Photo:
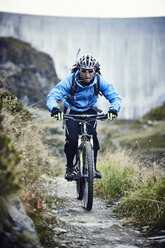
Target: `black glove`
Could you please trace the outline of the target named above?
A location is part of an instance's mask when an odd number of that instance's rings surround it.
[[[118,116],[118,114],[116,110],[112,110],[112,109],[108,111],[108,113],[112,113],[114,115]]]
[[[54,107],[51,112],[51,116],[54,117],[52,116],[58,115],[59,112],[61,115],[61,113],[60,109],[59,109],[55,107]]]
[[[112,110],[112,109],[108,111],[107,115],[107,119],[112,120],[118,116],[118,114],[116,110]]]

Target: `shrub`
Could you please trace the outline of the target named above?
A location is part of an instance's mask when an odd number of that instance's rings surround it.
[[[144,184],[136,191],[135,192],[131,192],[128,194],[122,199],[120,204],[116,210],[118,214],[126,217],[129,218],[135,223],[141,226],[146,225],[153,227],[161,228],[165,228],[165,178],[161,178],[156,181],[150,179]]]
[[[118,198],[124,195],[126,191],[130,190],[131,188],[135,186],[134,183],[134,179],[136,175],[136,170],[137,168],[132,166],[131,161],[128,156],[125,155],[124,152],[119,154],[118,152],[113,153],[110,151],[103,153],[98,162],[97,168],[100,170],[103,176],[101,180],[97,181],[95,185],[95,189],[96,193],[104,197],[110,202],[114,200],[116,198]]]
[[[162,106],[155,108],[151,109],[144,117],[145,120],[146,118],[152,120],[159,120],[157,121],[161,120],[165,120],[165,102]]]
[[[163,168],[156,166],[150,167],[146,167],[130,159],[126,153],[117,151],[114,153],[107,151],[98,161],[97,168],[101,171],[102,175],[102,179],[95,183],[95,193],[107,199],[108,202],[112,202],[114,200],[120,200],[118,205],[115,211],[118,216],[127,217],[131,221],[137,225],[141,226],[145,225],[149,225],[151,228],[156,227],[165,228],[165,176]]]
[[[18,100],[17,97],[8,92],[9,91],[0,90],[0,101],[2,105],[2,110],[8,112],[14,116],[14,115],[19,114],[19,116],[20,120],[25,122],[29,120],[32,120],[32,114],[26,109],[25,108],[21,101]]]

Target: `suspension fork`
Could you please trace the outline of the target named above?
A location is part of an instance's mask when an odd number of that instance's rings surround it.
[[[78,159],[79,163],[80,177],[83,175],[83,172],[82,167],[83,169],[82,163],[83,159],[82,146],[82,135],[79,135],[78,138]]]
[[[81,134],[84,134],[80,136],[83,137],[81,136],[85,136],[88,137],[90,142],[92,146],[93,149],[93,135],[89,135],[87,132],[87,123],[85,122],[80,122]]]
[[[89,135],[87,132],[87,126],[86,122],[83,122],[83,121],[79,123],[81,131],[81,133],[78,137],[78,154],[79,158],[78,156],[79,161],[80,177],[83,176],[83,165],[81,164],[83,160],[83,151],[84,141],[85,141],[89,140],[91,144],[93,150],[93,135]]]

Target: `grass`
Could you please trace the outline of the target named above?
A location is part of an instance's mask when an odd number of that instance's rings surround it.
[[[4,215],[5,217],[7,211],[6,208],[6,204],[7,196],[13,193],[17,192],[20,187],[18,182],[18,178],[19,174],[15,169],[19,163],[20,161],[20,155],[18,151],[15,148],[7,134],[4,130],[3,122],[4,120],[4,116],[2,115],[3,103],[2,97],[0,97],[0,203],[1,201],[0,210],[0,222],[4,224]]]
[[[165,104],[164,106],[152,110],[139,120],[116,120],[113,124],[105,123],[105,126],[99,126],[99,133],[102,138],[100,156],[98,160],[97,168],[102,172],[102,179],[95,183],[95,193],[104,198],[109,202],[112,203],[117,200],[118,203],[115,212],[117,216],[123,218],[124,216],[127,220],[127,223],[131,223],[137,226],[148,226],[152,229],[156,228],[159,229],[165,229],[165,145],[165,129],[164,114]]]
[[[33,218],[38,230],[43,227],[43,230],[46,230],[47,216],[44,215],[45,207],[49,209],[49,205],[53,202],[57,207],[62,203],[60,199],[57,199],[55,195],[52,198],[45,193],[45,188],[38,190],[41,183],[41,176],[45,174],[53,178],[61,173],[62,169],[59,164],[59,160],[55,154],[50,153],[48,145],[44,143],[44,130],[40,120],[35,118],[30,113],[17,98],[6,91],[0,91],[0,153],[1,157],[0,164],[0,200],[1,204],[0,209],[0,220],[2,227],[6,217],[7,205],[7,200],[11,193],[17,194],[21,199],[28,214]],[[54,216],[52,216],[48,219],[55,224],[54,220]],[[46,240],[50,238],[49,237],[44,239]],[[42,234],[44,238],[44,233],[42,233]]]
[[[6,92],[1,92],[0,96],[3,101],[2,115],[4,115],[3,124],[4,122],[4,132],[9,134],[13,144],[17,146],[17,150],[20,154],[20,162],[18,166],[17,170],[22,173],[21,177],[24,182],[29,181],[26,184],[34,183],[40,176],[41,174],[45,173],[54,176],[60,174],[60,168],[58,165],[58,160],[56,156],[51,156],[47,145],[43,143],[44,136],[44,132],[42,126],[40,129],[40,121],[34,118],[29,112],[16,97],[5,91]]]
[[[56,246],[60,247],[60,244],[57,243],[55,239],[55,234],[53,229],[59,224],[59,220],[56,217],[54,213],[52,213],[52,209],[57,209],[60,207],[64,200],[60,198],[56,197],[56,193],[52,191],[53,192],[50,192],[50,188],[55,188],[56,186],[56,181],[53,179],[44,174],[41,177],[37,184],[37,191],[34,190],[30,192],[26,192],[28,193],[22,197],[22,201],[24,202],[25,207],[28,212],[29,216],[32,218],[34,223],[41,243],[43,247],[56,247]]]
[[[98,195],[103,197],[109,202],[119,201],[117,208],[115,208],[116,215],[122,217],[126,217],[130,222],[140,226],[149,225],[150,228],[154,228],[157,227],[161,228],[165,228],[165,174],[163,168],[156,165],[152,167],[146,167],[141,163],[136,162],[128,156],[127,152],[112,152],[108,150],[99,158],[97,168],[101,171],[102,175],[102,179],[95,183],[95,193]]]
[[[152,177],[153,178],[148,179],[146,183],[141,185],[137,190],[133,192],[129,192],[121,201],[120,204],[116,210],[118,212],[118,216],[123,215],[128,218],[130,219],[131,217],[132,222],[133,222],[141,226],[148,226],[156,228],[163,229],[165,228],[165,178],[160,178],[156,180]]]
[[[12,192],[18,192],[28,213],[33,219],[35,223],[45,246],[49,243],[49,239],[53,235],[46,224],[56,225],[56,219],[52,216],[45,215],[45,207],[49,210],[52,204],[60,205],[62,202],[54,196],[51,198],[44,188],[39,190],[41,175],[46,174],[53,177],[59,175],[62,170],[59,165],[58,157],[55,155],[56,151],[50,152],[50,147],[58,141],[60,151],[62,152],[61,148],[64,141],[60,136],[62,131],[57,130],[53,131],[52,126],[54,127],[54,121],[50,126],[33,117],[17,98],[9,93],[2,91],[0,94],[1,106],[0,127],[1,131],[0,140],[0,153],[3,154],[0,164],[0,202],[1,200],[0,217],[2,223],[6,206],[5,196],[7,196]],[[163,142],[164,134],[164,122],[161,121],[150,124],[138,122],[128,123],[120,123],[112,126],[107,123],[106,127],[101,126],[99,132],[104,134],[102,139],[103,149],[98,160],[97,168],[101,171],[103,178],[95,183],[95,193],[104,198],[111,203],[118,201],[119,203],[116,209],[116,215],[125,217],[131,222],[142,226],[147,224],[151,227],[158,227],[165,228],[165,177],[164,168],[155,164],[144,166],[143,162],[136,162],[130,155],[130,151],[115,151],[115,149],[106,149],[105,142],[111,147],[115,138],[121,147],[125,145],[121,142],[126,140],[136,154],[145,149],[150,149],[152,142],[154,149],[164,148]],[[150,146],[146,146],[148,140],[154,141],[149,143]],[[46,143],[44,141],[45,133],[47,137]],[[141,142],[145,141],[143,146]],[[48,235],[48,238],[43,238]]]
[[[133,167],[130,161],[129,157],[123,154],[119,156],[120,155],[109,150],[108,150],[99,158],[97,166],[98,170],[100,170],[102,175],[103,175],[103,178],[96,183],[95,188],[96,193],[104,197],[109,201],[107,202],[112,202],[120,197],[124,195],[125,191],[127,191],[131,188],[132,188],[134,184],[133,181],[136,171],[137,168]]]
[[[163,120],[159,121],[136,120],[132,121],[121,120],[117,120],[113,125],[108,123],[103,126],[99,127],[99,131],[98,132],[103,138],[101,142],[101,152],[106,150],[107,147],[114,150],[118,149],[122,150],[123,149],[128,151],[126,152],[132,156],[136,157],[140,160],[145,164],[151,163],[152,164],[153,162],[161,164],[161,160],[164,167],[163,159],[165,151],[165,123]]]
[[[165,139],[165,131],[164,122],[162,121],[158,122],[156,121],[149,125],[143,124],[143,123],[136,125],[136,122],[133,126],[131,125],[127,125],[127,127],[129,130],[129,134],[128,136],[128,132],[123,133],[122,136],[118,134],[116,137],[119,138],[121,145],[129,148],[130,147],[137,150],[139,147],[140,145],[140,149],[142,150],[150,148],[165,148],[164,137]],[[122,126],[119,128],[123,128]]]

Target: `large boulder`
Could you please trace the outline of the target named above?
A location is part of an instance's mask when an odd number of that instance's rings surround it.
[[[32,48],[30,44],[21,41],[11,37],[1,37],[0,40],[0,88],[5,88],[15,95],[27,105],[34,105],[38,107],[44,107],[45,105],[46,96],[52,87],[59,82],[54,66],[53,60],[50,56],[44,53],[40,52],[33,48]]]
[[[9,248],[13,247],[22,248],[41,248],[41,247],[35,227],[35,226],[32,220],[27,216],[23,206],[21,202],[16,194],[12,194],[8,196],[5,199],[1,197],[2,203],[3,203],[3,207],[6,206],[3,210],[1,208],[1,214],[3,213],[3,219],[1,215],[1,217],[0,234],[0,247],[3,248]]]

